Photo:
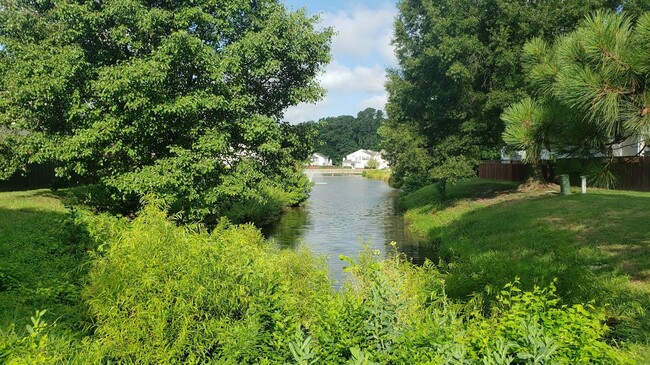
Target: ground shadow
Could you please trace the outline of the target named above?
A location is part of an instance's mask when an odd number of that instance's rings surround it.
[[[509,201],[468,209],[453,219],[449,224],[436,226],[427,232],[430,241],[439,244],[439,257],[450,264],[442,268],[448,271],[447,290],[450,296],[465,299],[474,292],[483,292],[487,286],[497,289],[519,277],[523,288],[530,289],[535,285],[546,286],[555,279],[558,293],[565,303],[583,303],[594,300],[599,304],[618,306],[615,311],[628,325],[641,326],[635,334],[650,333],[650,316],[641,309],[650,307],[650,231],[647,224],[650,219],[650,194],[620,192],[596,192],[586,195],[557,196]]]
[[[476,179],[466,183],[452,184],[448,187],[444,197],[442,197],[436,185],[430,185],[405,196],[402,201],[402,207],[406,209],[424,209],[428,212],[435,210],[439,210],[453,205],[459,200],[465,199],[476,200],[493,198],[516,191],[518,184],[519,183],[493,180],[480,180]]]
[[[15,209],[0,208],[0,277],[0,327],[5,328],[13,323],[20,332],[36,310],[48,310],[45,319],[48,323],[56,322],[58,327],[79,332],[88,328],[89,315],[81,297],[81,289],[86,273],[83,263],[87,261],[86,250],[80,247],[88,236],[83,227],[74,224],[69,213],[63,209],[55,210],[37,206],[38,200],[33,193],[26,192],[22,197],[20,193],[12,193],[15,200],[32,199],[33,206],[26,204],[15,204]]]

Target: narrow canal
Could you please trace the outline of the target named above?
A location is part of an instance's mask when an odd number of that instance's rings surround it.
[[[329,267],[331,276],[340,283],[342,276],[342,269],[347,264],[339,259],[340,255],[356,258],[363,249],[363,242],[373,250],[378,250],[384,255],[392,250],[391,241],[396,241],[398,251],[403,252],[416,263],[422,263],[425,257],[431,257],[432,250],[417,245],[409,238],[399,206],[399,191],[391,188],[383,181],[367,179],[360,176],[332,176],[314,175],[312,179],[315,184],[310,197],[303,207],[292,209],[285,213],[278,223],[266,230],[267,237],[285,248],[296,248],[305,243],[313,252],[329,257]]]

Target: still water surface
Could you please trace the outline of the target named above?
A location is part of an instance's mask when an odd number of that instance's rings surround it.
[[[391,241],[397,242],[397,249],[405,254],[417,263],[423,262],[425,257],[431,257],[433,250],[416,245],[405,230],[403,218],[399,206],[399,191],[391,188],[385,182],[356,176],[332,176],[314,175],[312,180],[315,184],[312,189],[311,196],[303,207],[291,209],[283,215],[279,222],[266,230],[266,235],[284,248],[296,248],[301,244],[306,244],[313,252],[329,257],[329,267],[332,278],[340,282],[342,278],[342,268],[348,264],[338,259],[341,254],[355,259],[365,243],[373,250],[379,250],[383,256],[392,250]]]

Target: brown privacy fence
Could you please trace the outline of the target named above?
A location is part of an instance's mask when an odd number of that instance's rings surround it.
[[[509,163],[502,163],[502,161],[496,160],[492,160],[490,161],[482,161],[478,169],[478,174],[479,178],[508,181],[522,181],[526,178],[528,166],[518,161],[513,161]]]
[[[642,157],[622,157],[614,158],[611,165],[611,170],[619,181],[614,189],[642,191],[650,191],[650,156]],[[574,158],[570,159],[559,159],[551,163],[546,161],[542,163],[542,171],[546,181],[557,181],[560,174],[569,174],[572,185],[580,185],[580,175],[584,175],[589,170],[589,165],[606,163],[607,160],[598,158],[584,159]],[[478,169],[479,178],[509,181],[523,181],[528,177],[530,166],[517,161],[505,162],[497,160],[482,161]]]
[[[612,170],[617,178],[618,180],[617,189],[625,190],[646,191],[650,191],[650,156],[643,157],[616,158],[612,166]]]

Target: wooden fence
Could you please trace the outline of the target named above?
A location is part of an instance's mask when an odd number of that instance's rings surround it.
[[[650,156],[643,157],[623,157],[615,158],[611,168],[618,180],[617,189],[623,190],[650,191]],[[588,170],[587,166],[594,163],[604,163],[605,161],[601,159],[563,159],[550,163],[544,161],[542,164],[542,171],[547,181],[557,181],[560,174],[570,174],[572,184],[579,185],[580,181],[580,175],[584,174]],[[478,177],[486,179],[492,179],[508,181],[524,181],[528,175],[529,167],[521,162],[514,162],[506,163],[496,160],[490,161],[482,161],[478,169]]]
[[[650,191],[650,156],[645,157],[625,158],[618,158],[612,169],[617,177],[618,181],[617,189],[641,191]]]
[[[508,181],[523,181],[527,175],[527,165],[520,162],[503,163],[498,160],[493,160],[489,161],[482,161],[478,169],[478,174],[479,178]]]

